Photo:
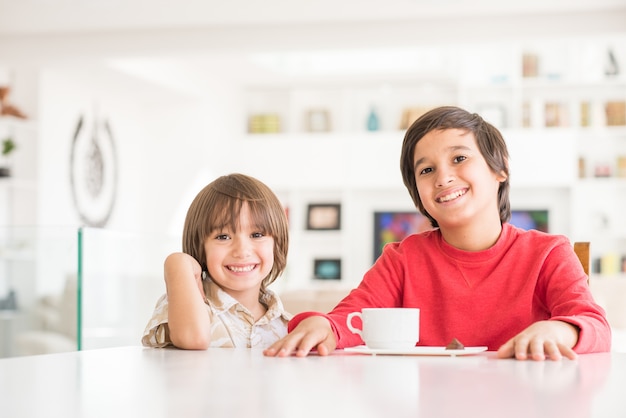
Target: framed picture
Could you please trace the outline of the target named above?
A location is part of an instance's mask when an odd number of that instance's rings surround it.
[[[383,248],[387,243],[394,242],[399,242],[409,235],[425,231],[432,229],[429,219],[416,210],[414,211],[382,211],[374,212],[374,236],[373,261],[375,262],[382,253]]]
[[[314,259],[314,278],[320,280],[341,280],[341,259]]]
[[[309,132],[329,132],[331,129],[330,117],[330,113],[326,110],[322,109],[314,109],[308,111],[306,115],[306,130]]]
[[[308,204],[307,223],[307,230],[339,230],[341,227],[341,204]]]

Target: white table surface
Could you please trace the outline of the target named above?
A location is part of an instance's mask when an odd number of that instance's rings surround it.
[[[204,351],[185,351],[173,349],[145,349],[141,347],[122,347],[78,352],[0,359],[0,417],[11,417],[137,417],[226,417],[233,418],[256,417],[288,418],[311,417],[383,417],[387,418],[416,417],[556,417],[626,417],[626,353],[614,353],[582,355],[575,361],[541,362],[494,359],[493,353],[454,357],[398,356],[373,356],[345,353],[340,350],[327,357],[311,356],[304,358],[266,358],[257,350],[211,349]]]

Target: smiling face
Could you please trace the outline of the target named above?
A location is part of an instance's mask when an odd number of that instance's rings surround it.
[[[416,184],[420,199],[425,209],[437,222],[442,230],[449,228],[462,227],[472,224],[479,227],[500,224],[498,204],[498,190],[501,182],[507,179],[503,173],[496,174],[490,169],[478,147],[473,132],[459,129],[437,129],[427,133],[418,141],[414,148],[413,163]]]
[[[210,277],[215,282],[227,293],[238,300],[249,298],[258,298],[262,282],[271,272],[274,261],[274,238],[263,233],[260,228],[253,223],[248,204],[244,203],[241,209],[236,231],[229,226],[225,226],[221,229],[212,231],[204,242],[204,251],[206,255],[206,265]]]

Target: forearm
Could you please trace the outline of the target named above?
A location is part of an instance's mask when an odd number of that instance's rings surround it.
[[[202,291],[192,263],[188,258],[192,258],[185,254],[172,254],[165,262],[165,278],[168,301],[168,324],[172,343],[179,348],[188,349],[207,349],[210,342],[210,321],[207,312]]]

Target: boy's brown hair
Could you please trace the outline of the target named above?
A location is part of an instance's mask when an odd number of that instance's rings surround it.
[[[205,240],[213,231],[228,228],[236,231],[239,226],[239,216],[242,206],[247,202],[253,225],[259,230],[257,231],[274,238],[274,260],[272,268],[267,277],[263,279],[260,290],[264,290],[285,270],[288,250],[288,223],[284,209],[279,200],[269,187],[257,179],[243,174],[233,173],[218,178],[203,188],[193,200],[188,210],[184,225],[182,244],[184,252],[195,258],[200,264],[203,271],[207,270],[204,246]]]
[[[477,114],[473,114],[455,106],[443,106],[431,110],[420,117],[410,126],[405,135],[402,147],[400,165],[403,180],[415,205],[422,214],[428,217],[433,227],[438,227],[438,223],[425,209],[417,190],[414,165],[414,152],[416,144],[428,133],[434,130],[459,129],[473,133],[480,151],[491,170],[497,174],[503,173],[506,179],[500,183],[498,191],[498,204],[501,223],[507,222],[511,215],[509,192],[510,187],[508,162],[509,156],[506,144],[500,132],[493,126],[485,121]]]

